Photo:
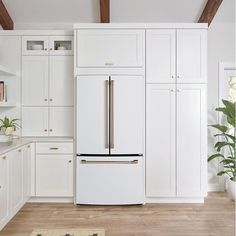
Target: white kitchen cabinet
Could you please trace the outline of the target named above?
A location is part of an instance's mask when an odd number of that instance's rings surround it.
[[[111,99],[112,106],[110,127],[111,145],[111,154],[140,154],[144,153],[144,139],[145,131],[144,133],[145,105],[144,103],[145,99],[145,81],[143,76],[126,76],[111,76],[111,93],[112,101]]]
[[[22,135],[25,136],[48,136],[48,131],[49,127],[48,122],[48,107],[22,107]]]
[[[147,83],[175,83],[175,78],[176,48],[176,30],[172,29],[156,29],[152,30],[146,30],[146,63]]]
[[[94,152],[90,154],[109,154],[109,138],[108,121],[109,123],[108,114],[109,110],[108,97],[108,90],[109,76],[77,76],[77,109],[76,113],[77,121],[77,135],[77,139],[80,140],[77,144],[77,153],[91,153],[91,146],[93,146],[92,152]]]
[[[177,83],[207,83],[207,30],[187,29],[178,29],[177,32]]]
[[[73,155],[60,154],[48,155],[37,154],[36,157],[36,197],[73,197]]]
[[[175,85],[171,84],[148,84],[146,90],[146,156],[147,154],[146,163],[146,193],[147,197],[167,197],[176,196],[176,155],[175,151],[176,143],[175,145],[176,137],[176,108],[175,104],[176,100],[175,91]]]
[[[183,197],[187,198],[196,197],[204,197],[206,193],[207,171],[207,122],[206,99],[206,85],[198,84],[179,84],[175,85],[167,84],[147,84],[146,122],[147,134],[146,146],[147,154],[146,191],[147,197]]]
[[[22,36],[22,55],[48,55],[48,36]]]
[[[94,29],[82,29],[77,31],[77,39],[78,51],[76,61],[77,59],[77,67],[143,67],[144,65],[145,30],[116,29],[112,30]]]
[[[177,165],[177,195],[186,197],[201,196],[206,193],[207,169],[207,120],[206,85],[197,84],[185,85],[177,85],[177,130],[176,128],[177,135],[176,139]]]
[[[74,131],[73,127],[74,123],[74,111],[73,107],[50,107],[49,110],[49,136],[66,136],[71,137],[74,135]]]
[[[49,54],[52,55],[73,55],[73,49],[74,51],[73,44],[73,36],[50,36],[49,39]]]
[[[10,216],[10,184],[9,180],[10,176],[9,171],[9,159],[6,155],[2,155],[1,157],[0,155],[0,229],[2,228],[9,218]]]
[[[73,65],[73,56],[51,56],[49,59],[50,76],[49,83],[49,98],[50,106],[73,106],[74,95],[73,91],[74,91],[73,85],[74,87]]]
[[[46,36],[34,35],[32,36],[23,36],[22,39],[22,55],[27,55],[27,56],[31,55],[35,56],[40,55],[44,56],[53,55],[73,55],[73,36],[66,35]]]
[[[24,198],[24,190],[23,192],[24,184],[24,179],[23,170],[24,160],[22,150],[22,148],[19,148],[19,149],[9,152],[8,156],[10,159],[10,181],[11,191],[10,206],[12,213],[13,214],[17,213],[19,210],[23,205],[25,203]]]
[[[23,56],[22,59],[22,105],[25,106],[43,106],[48,105],[48,68],[48,58],[43,56]]]

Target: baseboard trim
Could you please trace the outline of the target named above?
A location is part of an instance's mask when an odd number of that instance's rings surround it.
[[[225,190],[225,188],[223,184],[216,183],[214,184],[209,184],[208,187],[208,192],[224,192]]]
[[[146,198],[146,203],[204,203],[204,197],[185,198],[183,197],[170,197],[168,198]]]
[[[74,203],[74,198],[72,197],[31,197],[28,202],[31,203]]]

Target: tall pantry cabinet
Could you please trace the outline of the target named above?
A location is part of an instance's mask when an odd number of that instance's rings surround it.
[[[56,35],[46,36],[23,36],[22,39],[22,136],[73,136],[73,54],[73,36],[64,35]]]
[[[184,198],[202,198],[206,195],[207,153],[207,115],[206,106],[207,60],[207,29],[148,29],[146,32],[146,83],[146,153],[147,157],[146,168],[146,195],[148,199],[157,198],[175,197]]]

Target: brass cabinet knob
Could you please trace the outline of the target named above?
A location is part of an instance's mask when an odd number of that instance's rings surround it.
[[[48,101],[45,97],[44,101]]]
[[[30,148],[30,145],[26,146],[29,148]]]
[[[51,132],[54,130],[50,129],[50,133]]]
[[[50,101],[53,101],[53,99],[50,99]]]
[[[21,152],[23,150],[19,149],[18,152]]]
[[[172,78],[174,78],[173,74],[171,77]]]
[[[177,77],[178,78],[180,78],[179,74]]]
[[[5,160],[6,160],[6,156],[3,156],[2,159]]]
[[[51,51],[54,49],[50,48],[50,52]]]
[[[47,132],[47,129],[44,129],[44,132]]]
[[[69,164],[70,163],[73,161],[69,160]]]
[[[172,92],[174,92],[174,89],[169,90]]]

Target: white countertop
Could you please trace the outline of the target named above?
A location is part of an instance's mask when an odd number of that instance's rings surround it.
[[[63,137],[62,138],[60,137],[56,138],[52,137],[34,137],[26,138],[22,137],[24,138],[14,139],[13,141],[5,142],[0,142],[0,155],[2,155],[8,152],[33,142],[73,142],[73,138]]]

